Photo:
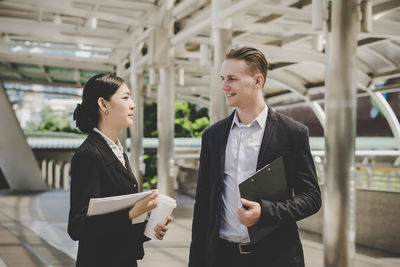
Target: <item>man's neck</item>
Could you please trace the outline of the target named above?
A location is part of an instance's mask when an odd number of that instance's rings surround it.
[[[261,113],[265,106],[265,104],[262,100],[254,105],[246,108],[242,108],[238,107],[237,110],[237,115],[241,123],[247,125],[249,124],[256,119],[259,114]]]

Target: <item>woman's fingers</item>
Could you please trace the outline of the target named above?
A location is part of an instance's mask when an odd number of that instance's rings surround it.
[[[167,216],[167,221],[165,225],[167,225],[173,221],[173,218],[171,216]]]
[[[160,240],[162,240],[168,230],[168,227],[165,225],[161,224],[157,224],[157,225],[154,229],[155,233],[155,237]]]

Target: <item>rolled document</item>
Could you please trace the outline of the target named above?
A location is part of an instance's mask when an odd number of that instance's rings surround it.
[[[158,207],[153,210],[152,211],[144,233],[148,238],[152,239],[156,239],[154,229],[158,223],[165,224],[167,221],[167,216],[170,216],[172,212],[176,206],[176,200],[172,198],[165,195],[160,194],[158,197]]]

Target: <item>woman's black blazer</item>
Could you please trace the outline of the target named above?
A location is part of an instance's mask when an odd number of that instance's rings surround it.
[[[79,241],[77,261],[77,266],[129,266],[144,256],[143,242],[148,240],[144,235],[144,223],[138,224],[132,224],[128,215],[129,209],[103,215],[91,216],[86,215],[90,198],[106,197],[134,193],[138,193],[138,186],[125,153],[126,169],[121,163],[101,135],[93,131],[76,151],[71,163],[71,175],[70,208],[68,227],[68,232],[71,238]]]

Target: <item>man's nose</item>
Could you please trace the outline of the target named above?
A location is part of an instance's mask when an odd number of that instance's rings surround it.
[[[226,91],[229,90],[229,87],[226,83],[226,81],[222,81],[222,90]]]

